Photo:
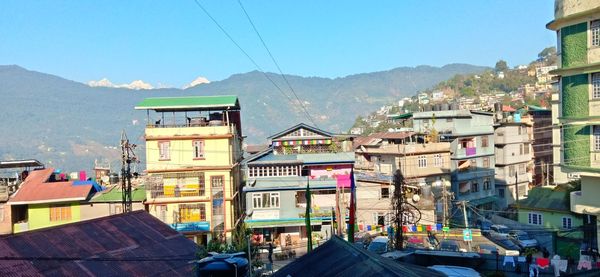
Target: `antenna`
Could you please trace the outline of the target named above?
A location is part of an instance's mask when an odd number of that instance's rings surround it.
[[[136,144],[130,144],[126,134],[123,129],[121,136],[122,163],[121,174],[122,198],[123,213],[127,213],[132,211],[132,203],[131,168],[131,162],[135,163],[139,162],[133,150],[136,148]]]

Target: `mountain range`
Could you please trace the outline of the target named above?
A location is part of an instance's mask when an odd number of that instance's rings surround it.
[[[92,86],[44,73],[28,70],[16,65],[0,65],[0,114],[2,121],[0,128],[0,160],[35,158],[50,166],[71,170],[91,169],[95,159],[111,161],[113,169],[120,165],[119,156],[119,143],[121,131],[125,131],[132,142],[143,145],[143,127],[147,118],[144,112],[134,110],[134,106],[146,97],[202,95],[238,95],[241,104],[243,131],[247,143],[262,143],[270,135],[300,122],[311,123],[299,102],[291,93],[281,75],[256,71],[233,75],[221,81],[198,80],[196,85],[188,88],[130,89],[126,87]],[[318,127],[333,132],[346,132],[352,125],[357,115],[365,115],[379,107],[433,86],[458,74],[468,74],[481,72],[490,68],[465,64],[452,64],[439,67],[425,66],[401,67],[385,71],[358,74],[337,78],[306,77],[286,75],[287,80]],[[142,148],[137,153],[143,159],[145,155]],[[266,77],[270,78],[281,90],[277,89]]]

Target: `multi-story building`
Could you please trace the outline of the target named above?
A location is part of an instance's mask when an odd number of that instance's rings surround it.
[[[450,142],[451,189],[454,194],[454,199],[460,201],[467,201],[469,205],[481,211],[491,210],[496,200],[496,192],[494,176],[495,161],[494,152],[494,121],[492,113],[463,110],[445,110],[430,112],[413,113],[413,127],[415,132],[439,136],[439,141]],[[471,210],[466,210],[469,215],[473,214]],[[463,213],[455,213],[461,217]]]
[[[145,129],[146,151],[146,168],[148,175],[146,203],[150,213],[200,244],[206,244],[212,233],[229,238],[236,225],[240,210],[239,206],[240,188],[240,164],[242,157],[242,141],[240,107],[237,96],[192,96],[188,97],[146,98],[134,108],[148,111],[148,122]]]
[[[600,193],[600,0],[555,0],[555,19],[546,25],[550,29],[556,31],[558,40],[557,48],[559,69],[550,73],[560,77],[559,105],[557,118],[561,129],[561,169],[568,173],[578,173],[581,177],[581,190],[571,193],[570,199],[571,211],[586,215],[584,225],[587,237],[593,245],[598,245],[597,235],[599,223],[597,217],[600,213],[600,202],[597,197]]]
[[[98,184],[92,181],[82,180],[63,180],[52,168],[31,171],[16,193],[11,198],[8,202],[11,208],[11,222],[13,226],[12,232],[16,233],[75,222],[91,218],[83,210],[87,205],[87,201],[97,192],[103,190]]]
[[[266,242],[272,242],[277,245],[286,246],[297,244],[307,239],[305,220],[306,203],[306,188],[309,183],[311,194],[311,223],[314,235],[331,236],[333,231],[331,223],[333,213],[337,214],[340,228],[344,227],[350,200],[349,194],[350,178],[354,162],[354,155],[350,141],[344,138],[305,124],[299,124],[268,138],[270,146],[267,150],[256,154],[245,160],[247,184],[244,188],[246,208],[245,224],[251,228]]]
[[[357,199],[357,221],[360,226],[389,226],[393,209],[391,199],[394,193],[393,175],[399,169],[406,181],[406,199],[419,209],[422,218],[417,224],[431,225],[444,221],[449,215],[450,168],[450,142],[427,142],[424,136],[418,135],[413,132],[397,132],[395,133],[379,133],[360,138],[355,138],[354,143],[356,158],[355,168]],[[414,194],[420,196],[415,198]]]
[[[503,119],[496,125],[494,138],[495,150],[495,183],[497,194],[499,208],[504,209],[521,199],[525,199],[529,189],[529,185],[532,181],[534,165],[530,134],[528,126],[524,123],[511,117],[510,119]]]
[[[553,134],[552,119],[552,111],[544,108],[530,105],[524,107],[526,113],[521,120],[524,123],[528,125],[529,135],[532,139],[532,146],[534,162],[534,177],[533,184],[537,186],[540,185],[552,185],[554,180],[553,155],[553,147],[552,138]]]
[[[12,233],[13,225],[11,207],[7,202],[14,193],[18,190],[19,186],[27,176],[31,170],[43,168],[43,164],[36,160],[20,160],[0,161],[0,235],[8,234]]]

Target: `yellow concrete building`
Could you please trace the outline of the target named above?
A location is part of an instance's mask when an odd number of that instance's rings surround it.
[[[140,110],[147,110],[148,122],[145,130],[146,150],[146,169],[150,179],[146,185],[147,197],[146,203],[150,213],[200,244],[206,245],[212,233],[221,234],[228,238],[238,222],[240,211],[239,207],[240,187],[240,162],[242,158],[242,139],[239,101],[236,96],[193,96],[193,97],[147,98],[134,108]]]

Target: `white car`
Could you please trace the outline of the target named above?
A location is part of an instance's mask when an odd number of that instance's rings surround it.
[[[510,230],[507,226],[498,224],[496,224],[491,226],[490,225],[490,230],[494,232],[503,237],[508,238]]]
[[[471,268],[465,267],[456,266],[442,265],[432,265],[434,266],[429,266],[428,268],[439,272],[445,274],[446,276],[453,277],[479,277],[481,276],[478,272]]]
[[[515,230],[509,232],[509,238],[516,244],[523,249],[528,248],[537,248],[539,244],[537,240],[528,235],[526,232],[522,231]]]

